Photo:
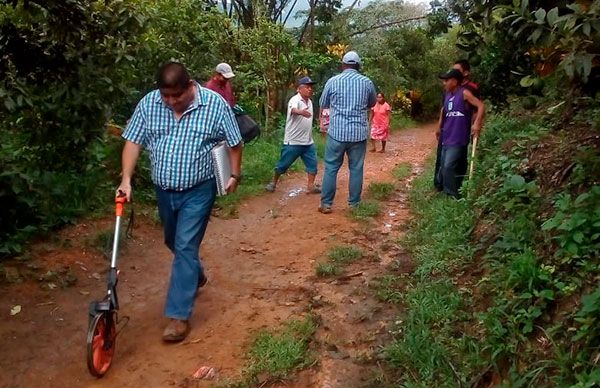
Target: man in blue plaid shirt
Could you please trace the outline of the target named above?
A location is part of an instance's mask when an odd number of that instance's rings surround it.
[[[202,241],[216,196],[216,184],[210,151],[219,142],[225,140],[230,147],[231,176],[226,187],[228,192],[235,191],[240,180],[242,138],[232,110],[220,95],[201,86],[190,78],[189,74],[182,64],[170,62],[160,68],[157,81],[158,89],[149,93],[139,102],[123,135],[125,143],[122,155],[122,181],[117,191],[124,193],[129,201],[132,195],[131,180],[141,149],[145,148],[149,151],[152,170],[152,178],[156,189],[159,212],[164,227],[165,243],[174,255],[169,288],[166,300],[165,315],[171,319],[163,334],[163,340],[172,342],[184,340],[190,329],[189,321],[197,292],[207,281],[199,256],[199,248]]]
[[[356,207],[360,204],[363,181],[363,170],[368,134],[368,112],[376,103],[376,91],[373,82],[365,76],[359,73],[361,62],[360,58],[356,52],[350,51],[342,57],[342,73],[329,79],[326,83],[320,99],[320,109],[330,109],[330,117],[324,161],[325,166],[322,185],[320,213],[330,214],[336,191],[337,175],[343,163],[344,155],[348,156],[349,178],[349,193],[348,202],[350,207]]]

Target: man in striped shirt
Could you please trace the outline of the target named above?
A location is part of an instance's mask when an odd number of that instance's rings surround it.
[[[165,315],[171,319],[163,334],[163,341],[182,341],[190,331],[189,321],[197,292],[207,281],[199,256],[199,247],[204,235],[216,194],[216,184],[210,151],[218,142],[225,140],[230,147],[231,177],[228,182],[227,191],[234,192],[239,182],[242,148],[241,135],[232,111],[223,98],[214,92],[202,87],[192,79],[182,63],[169,62],[161,67],[157,81],[158,89],[147,94],[138,104],[123,136],[126,141],[122,155],[122,180],[117,192],[123,192],[129,201],[132,195],[131,180],[141,149],[146,148],[150,154],[152,177],[156,189],[159,212],[163,225],[166,245],[174,254],[169,288],[166,300]]]
[[[324,162],[325,168],[322,186],[321,204],[318,210],[325,214],[331,213],[331,209],[336,191],[337,174],[343,163],[344,155],[348,156],[349,176],[349,193],[348,202],[350,207],[356,207],[360,203],[363,181],[363,170],[368,134],[368,111],[376,104],[376,88],[370,79],[359,73],[361,62],[360,58],[356,52],[350,51],[343,56],[342,63],[342,73],[329,79],[324,88],[320,101],[320,109],[330,109],[330,119],[327,138]]]

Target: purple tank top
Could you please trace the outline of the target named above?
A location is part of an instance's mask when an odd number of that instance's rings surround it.
[[[444,119],[442,131],[442,146],[465,146],[469,144],[470,140],[472,109],[470,105],[464,99],[463,91],[465,87],[459,87],[454,93],[446,92],[444,100],[444,104],[443,111]]]

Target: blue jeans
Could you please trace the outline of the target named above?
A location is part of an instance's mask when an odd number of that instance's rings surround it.
[[[356,142],[339,142],[328,135],[326,146],[324,161],[325,166],[322,185],[321,202],[321,206],[326,207],[331,207],[336,193],[337,177],[338,172],[343,163],[345,153],[348,157],[349,177],[349,193],[348,202],[351,207],[360,204],[363,181],[363,169],[367,143],[367,140]]]
[[[467,170],[468,164],[467,160],[468,146],[442,146],[441,150],[439,170],[437,174],[437,179],[443,191],[443,192],[456,198],[459,198],[459,190],[461,186]]]
[[[205,233],[216,195],[216,183],[213,178],[202,182],[192,188],[182,191],[176,191],[166,190],[156,187],[159,213],[163,224],[165,243],[174,255],[171,272],[170,282],[165,305],[165,315],[170,318],[186,320],[191,316],[200,278],[203,276],[203,270],[199,255],[199,248]]]
[[[298,157],[300,157],[305,165],[305,169],[308,174],[317,175],[317,166],[318,162],[317,159],[316,148],[314,144],[310,145],[283,145],[280,158],[275,168],[275,172],[280,175],[285,173],[291,165],[295,162]]]

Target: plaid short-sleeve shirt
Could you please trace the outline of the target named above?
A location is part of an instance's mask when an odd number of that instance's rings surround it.
[[[320,99],[320,108],[330,108],[330,119],[328,131],[328,135],[334,139],[341,142],[355,142],[364,141],[368,136],[368,111],[376,102],[376,90],[374,84],[370,79],[353,69],[346,69],[340,74],[329,79],[326,83]]]
[[[220,95],[196,84],[197,91],[193,102],[179,120],[175,119],[173,111],[163,102],[159,90],[151,91],[139,102],[129,123],[122,136],[127,140],[143,146],[149,151],[152,170],[152,179],[155,184],[163,189],[182,191],[188,189],[203,181],[214,178],[212,161],[210,151],[219,142],[225,140],[229,146],[238,145],[242,140],[238,125],[231,108]]]

